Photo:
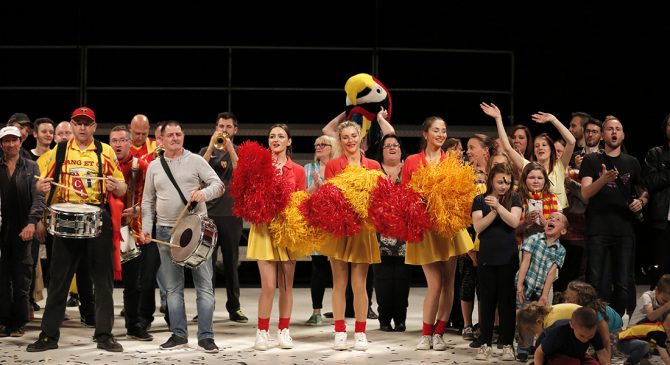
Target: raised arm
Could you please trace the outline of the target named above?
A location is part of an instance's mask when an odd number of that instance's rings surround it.
[[[492,103],[488,104],[484,102],[479,104],[483,112],[490,117],[494,118],[496,125],[500,141],[511,160],[515,168],[519,170],[523,170],[524,161],[524,157],[516,151],[510,143],[507,134],[503,125],[501,113],[498,107]],[[531,144],[531,141],[527,142]]]
[[[338,136],[337,131],[337,127],[340,123],[344,121],[346,116],[346,112],[342,112],[328,123],[322,130],[322,134],[330,136],[336,139]]]
[[[390,134],[395,134],[395,130],[391,124],[385,119],[388,115],[388,111],[382,107],[381,106],[381,110],[377,113],[377,121],[379,125],[382,135],[383,136]]]
[[[549,113],[539,111],[531,116],[532,120],[536,122],[541,124],[549,122],[556,127],[559,132],[561,136],[566,142],[566,146],[563,154],[560,160],[564,167],[568,166],[573,153],[576,142],[575,138],[572,134],[567,127],[566,127],[553,115]]]

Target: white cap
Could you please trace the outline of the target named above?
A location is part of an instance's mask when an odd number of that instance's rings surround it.
[[[17,127],[13,126],[7,126],[0,129],[0,140],[6,136],[10,135],[15,136],[19,138],[21,138],[21,133],[19,129]]]

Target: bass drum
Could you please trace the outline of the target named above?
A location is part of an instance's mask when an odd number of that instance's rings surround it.
[[[181,219],[179,223],[175,228],[174,232],[171,237],[170,243],[180,246],[171,248],[171,256],[172,262],[178,265],[193,269],[201,265],[209,259],[213,253],[218,237],[218,232],[214,223],[211,219],[195,214],[189,214]]]

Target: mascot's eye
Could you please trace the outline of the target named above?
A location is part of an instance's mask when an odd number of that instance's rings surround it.
[[[376,91],[378,94],[381,94],[382,92],[381,88],[377,88]]]

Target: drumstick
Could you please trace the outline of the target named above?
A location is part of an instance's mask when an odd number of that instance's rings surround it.
[[[180,221],[183,217],[186,212],[192,201],[189,197],[189,199],[188,202],[182,210],[176,221],[174,226],[172,228],[170,233],[171,235],[174,234],[174,231],[178,225]],[[196,189],[196,191],[198,190],[200,189]]]
[[[78,191],[70,187],[51,181],[50,183],[55,186],[63,188],[72,192],[73,192],[79,196],[81,196],[81,193]],[[34,175],[34,177],[38,179],[42,179],[43,178],[37,175]]]
[[[151,237],[150,241],[169,246],[171,247],[180,248],[181,246],[168,242],[159,240],[152,238]],[[141,236],[133,234],[134,237],[144,239]]]

